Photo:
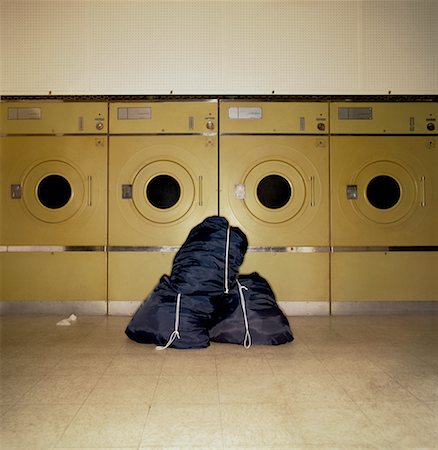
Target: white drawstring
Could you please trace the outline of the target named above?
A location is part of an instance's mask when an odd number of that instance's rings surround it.
[[[252,344],[252,341],[249,329],[249,325],[247,315],[245,298],[243,290],[247,290],[249,289],[245,286],[241,285],[239,281],[237,280],[241,305],[243,312],[245,327],[246,330],[243,344],[246,349],[250,348]]]
[[[180,339],[179,328],[180,305],[181,301],[181,295],[182,294],[178,293],[176,303],[175,324],[175,328],[171,335],[170,336],[168,341],[166,345],[164,346],[158,346],[157,345],[156,350],[164,350],[168,348],[175,340],[176,339]]]
[[[227,294],[229,293],[228,274],[229,256],[230,236],[230,226],[228,226],[226,240],[226,244],[225,263],[225,291],[223,291]]]

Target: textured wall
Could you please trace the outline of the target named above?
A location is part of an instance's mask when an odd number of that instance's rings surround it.
[[[1,93],[5,95],[84,94],[182,94],[280,94],[380,94],[390,91],[394,94],[438,94],[438,2],[433,0],[188,0],[1,0]]]

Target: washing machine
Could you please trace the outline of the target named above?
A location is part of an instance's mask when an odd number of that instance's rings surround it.
[[[169,274],[175,253],[186,238],[190,230],[205,218],[218,213],[218,180],[217,101],[203,101],[169,102],[133,103],[110,103],[109,206],[109,309],[111,314],[131,313],[156,285],[162,274]]]
[[[438,264],[438,146],[438,103],[344,103],[331,103],[330,109],[331,125],[331,211],[332,253],[331,279],[332,313],[339,314],[357,312],[400,312],[434,309],[438,298],[437,268]]]
[[[107,103],[45,101],[47,102],[0,102],[1,111],[0,186],[0,239],[2,274],[1,293],[2,309],[62,311],[63,307],[87,312],[106,311],[106,290],[107,194]],[[69,305],[60,305],[55,302],[75,302]]]
[[[269,281],[280,304],[287,314],[328,314],[329,308],[329,130],[328,103],[257,102],[220,101],[220,214],[226,217],[232,225],[240,227],[247,235],[249,248],[241,269],[242,273],[257,271]]]

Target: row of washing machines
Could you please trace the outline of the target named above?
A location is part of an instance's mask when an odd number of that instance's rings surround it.
[[[275,102],[211,100],[168,102],[1,102],[0,192],[0,290],[3,309],[33,311],[48,305],[55,310],[61,304],[80,305],[84,312],[120,314],[131,313],[155,285],[163,273],[169,273],[174,255],[192,227],[208,216],[220,214],[245,232],[250,244],[241,272],[257,271],[269,281],[285,312],[291,314],[318,314],[380,311],[412,303],[426,305],[438,300],[438,103]]]

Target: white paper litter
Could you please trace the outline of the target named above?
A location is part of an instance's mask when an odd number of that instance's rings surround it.
[[[58,324],[55,325],[60,326],[71,326],[72,322],[76,322],[77,321],[77,317],[75,314],[71,314],[67,319],[64,319],[56,323]]]

